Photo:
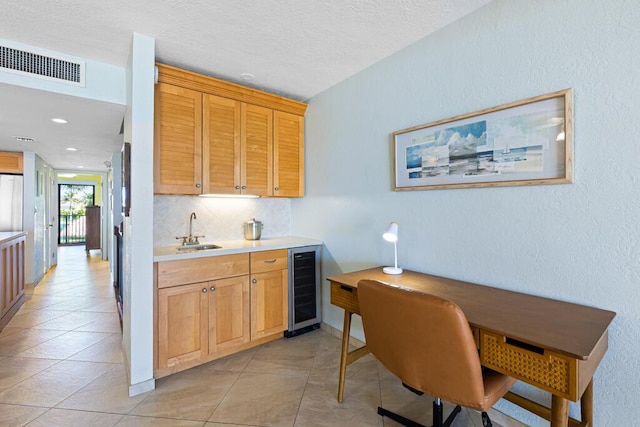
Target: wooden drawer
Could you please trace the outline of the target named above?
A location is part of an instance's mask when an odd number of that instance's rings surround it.
[[[251,274],[286,269],[288,268],[288,249],[282,249],[280,250],[275,250],[256,252],[251,253]]]
[[[157,276],[158,288],[164,288],[178,285],[194,283],[249,274],[249,254],[235,254],[182,260],[157,262]]]
[[[491,333],[480,330],[480,355],[482,364],[496,371],[501,372],[573,401],[577,401],[579,397],[577,389],[577,367],[575,359],[550,351],[513,340],[501,335]]]
[[[357,289],[358,288],[341,285],[331,281],[331,303],[348,311],[355,313],[360,313]]]

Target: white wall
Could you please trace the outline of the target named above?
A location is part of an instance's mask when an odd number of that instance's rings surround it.
[[[153,227],[152,217],[153,213],[153,145],[155,39],[134,32],[127,70],[127,107],[125,119],[125,141],[131,143],[131,201],[130,216],[124,218],[124,235],[123,332],[123,346],[129,380],[129,395],[139,394],[154,388],[153,369]]]
[[[193,234],[206,236],[200,242],[212,242],[229,240],[244,239],[243,223],[254,218],[264,224],[261,238],[278,237],[290,235],[290,199],[266,198],[262,199],[226,198],[207,198],[188,196],[154,196],[154,245],[178,245],[181,241],[175,240],[177,236],[187,236],[190,213],[195,211],[197,218],[193,223]]]
[[[85,86],[76,86],[45,79],[40,79],[30,75],[23,75],[16,73],[0,73],[0,83],[4,83],[86,98],[124,105],[126,98],[125,88],[123,84],[126,69],[109,64],[68,56],[72,60],[80,60],[85,62],[85,71],[86,79]],[[0,43],[19,49],[31,51],[35,47],[0,38]],[[58,57],[62,53],[39,48],[35,48],[40,54]]]
[[[637,366],[640,352],[640,262],[640,146],[635,137],[640,108],[638,71],[640,67],[640,10],[636,2],[619,0],[605,2],[498,0],[311,99],[306,116],[306,198],[292,201],[292,233],[324,240],[323,277],[334,274],[393,262],[393,248],[380,237],[391,219],[400,224],[399,261],[401,267],[594,306],[618,312],[610,330],[608,352],[595,375],[595,425],[627,425],[640,416]],[[558,90],[572,86],[575,96],[575,182],[571,185],[392,192],[392,131]],[[328,285],[324,282],[324,321],[341,330],[343,311],[330,305]],[[505,402],[497,406],[531,426],[549,424]],[[549,403],[548,396],[522,384],[517,388],[528,396]],[[570,414],[579,418],[579,405],[571,404]],[[360,323],[355,324],[354,336],[363,338]]]

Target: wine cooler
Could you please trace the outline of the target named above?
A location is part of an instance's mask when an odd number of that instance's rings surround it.
[[[321,297],[320,274],[320,246],[308,246],[289,249],[289,329],[283,334],[287,337],[291,337],[319,328],[321,320]]]

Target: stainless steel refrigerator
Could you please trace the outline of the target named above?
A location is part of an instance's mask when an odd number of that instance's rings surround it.
[[[23,223],[23,176],[19,175],[0,174],[0,232],[13,231],[22,231]]]

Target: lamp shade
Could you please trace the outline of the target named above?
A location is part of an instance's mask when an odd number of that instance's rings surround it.
[[[398,238],[398,224],[395,222],[391,222],[388,228],[384,234],[383,233],[383,237],[386,241],[393,242],[397,242]]]

